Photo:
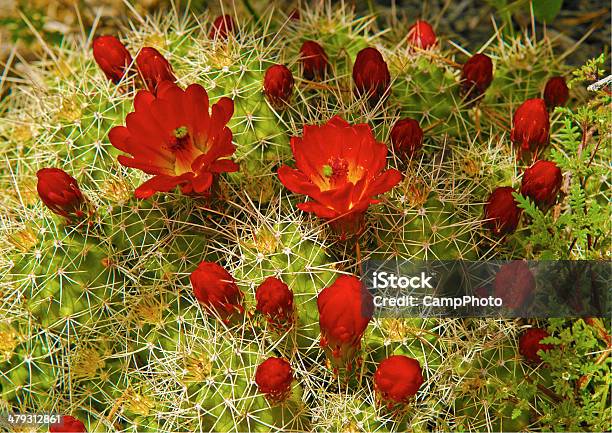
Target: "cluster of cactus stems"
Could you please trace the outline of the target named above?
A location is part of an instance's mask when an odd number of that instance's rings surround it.
[[[497,34],[474,55],[438,36],[426,21],[401,24],[406,31],[380,32],[374,16],[358,17],[346,6],[302,7],[288,16],[273,8],[257,20],[228,11],[217,19],[169,13],[136,21],[121,35],[96,39],[95,28],[88,37],[47,47],[48,58],[26,68],[26,78],[7,99],[2,127],[3,200],[0,300],[0,411],[66,414],[62,425],[50,426],[51,431],[514,431],[542,427],[539,421],[556,398],[541,390],[551,381],[538,354],[554,348],[540,341],[551,336],[534,321],[481,319],[376,319],[362,316],[363,289],[359,279],[363,261],[373,259],[508,259],[525,257],[518,231],[523,215],[514,197],[519,192],[546,210],[556,202],[562,179],[558,166],[544,160],[562,114],[553,107],[567,103],[567,87],[560,77],[544,89],[549,78],[567,73],[546,38],[539,40],[527,33],[508,39]],[[168,127],[174,116],[208,120],[195,132],[191,124]],[[197,155],[218,154],[194,162],[185,152],[199,140]],[[171,162],[175,177],[157,168]],[[321,162],[336,147],[339,154]]]

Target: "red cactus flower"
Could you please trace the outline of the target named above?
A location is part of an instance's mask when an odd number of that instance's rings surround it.
[[[493,284],[493,289],[494,297],[502,299],[503,307],[514,309],[522,307],[535,289],[536,284],[535,279],[526,261],[520,260],[516,260],[501,266],[496,275]]]
[[[422,129],[416,120],[410,118],[406,118],[400,120],[394,124],[390,134],[392,146],[396,155],[397,155],[403,160],[404,160],[414,157],[422,147],[424,134]]]
[[[321,45],[314,41],[309,40],[304,42],[300,50],[300,59],[302,67],[302,71],[303,77],[307,80],[324,80],[330,67],[327,54]]]
[[[423,20],[417,20],[409,30],[408,33],[408,42],[413,46],[423,49],[427,49],[434,46],[437,42],[436,34],[432,26],[427,22]]]
[[[192,84],[184,91],[168,80],[160,85],[156,96],[147,91],[139,91],[134,102],[135,111],[126,116],[126,126],[117,126],[110,131],[109,137],[113,146],[124,152],[129,153],[131,157],[121,155],[118,159],[122,165],[138,169],[155,176],[136,189],[135,194],[137,198],[148,198],[156,192],[167,192],[180,185],[182,193],[208,195],[215,176],[223,172],[230,172],[239,170],[237,164],[226,158],[233,154],[235,147],[232,143],[232,132],[225,126],[233,114],[233,101],[227,98],[222,98],[213,106],[210,115],[208,96],[206,92],[200,85]]]
[[[150,47],[145,47],[141,49],[136,58],[136,63],[138,71],[147,88],[151,93],[155,94],[161,82],[166,81],[175,82],[176,80],[171,65],[157,49]]]
[[[273,357],[270,357],[258,366],[255,375],[255,381],[258,387],[259,391],[265,394],[267,398],[273,401],[278,402],[285,400],[291,389],[291,385],[293,378],[293,374],[291,366],[285,359]]]
[[[200,303],[204,305],[208,310],[217,312],[222,319],[227,321],[230,316],[237,312],[242,314],[243,310],[242,303],[243,294],[235,283],[233,277],[222,267],[216,263],[203,261],[199,265],[190,275],[190,281],[193,289],[194,295]]]
[[[49,433],[86,433],[87,431],[83,423],[77,419],[71,416],[66,415],[61,417],[61,422],[49,425]]]
[[[542,361],[538,353],[539,350],[547,351],[553,349],[553,344],[544,344],[540,343],[541,340],[550,336],[546,330],[539,328],[530,328],[521,334],[519,341],[519,353],[529,361],[535,363],[539,363]]]
[[[493,64],[490,57],[480,53],[473,56],[463,65],[461,77],[462,87],[466,95],[468,100],[473,100],[484,94],[486,90],[490,85],[493,79]]]
[[[282,330],[290,328],[294,320],[294,314],[293,293],[285,283],[274,277],[269,277],[257,288],[255,296],[257,303],[256,310],[265,315],[269,323],[275,328]]]
[[[232,16],[225,14],[217,17],[214,21],[209,34],[209,39],[216,39],[216,38],[224,40],[231,34],[235,34],[236,25]]]
[[[344,237],[359,234],[363,227],[364,215],[370,204],[379,202],[374,197],[391,189],[401,180],[401,174],[395,169],[383,171],[386,164],[387,146],[383,143],[377,142],[367,124],[350,125],[337,115],[325,124],[320,126],[308,125],[304,127],[303,138],[292,137],[291,145],[297,169],[293,169],[285,165],[278,170],[279,179],[289,189],[295,193],[308,195],[313,200],[298,204],[298,208],[306,212],[312,212],[321,218],[332,220],[331,227]]]
[[[50,210],[56,214],[70,219],[72,217],[80,218],[85,215],[84,210],[86,201],[79,188],[77,181],[63,170],[56,168],[42,168],[37,173],[37,191],[42,201]]]
[[[544,94],[544,98],[546,105],[549,109],[559,106],[564,106],[567,102],[569,98],[569,90],[564,77],[556,76],[549,79],[545,85]]]
[[[359,96],[366,96],[371,103],[375,103],[387,95],[390,85],[390,74],[387,65],[379,51],[371,47],[366,47],[358,53],[353,67],[352,74],[355,85],[355,93]]]
[[[522,211],[518,206],[512,194],[515,190],[511,187],[498,187],[492,193],[485,207],[485,212],[486,225],[490,227],[495,235],[503,235],[511,233],[515,231],[519,223]]]
[[[263,84],[264,93],[272,105],[278,107],[282,107],[288,103],[292,95],[294,84],[294,79],[290,70],[284,65],[277,64],[269,67],[266,71]]]
[[[98,37],[93,41],[93,55],[95,60],[107,78],[111,80],[115,84],[119,83],[124,76],[132,62],[132,58],[129,52],[123,44],[114,36],[107,35]]]
[[[323,289],[318,296],[317,303],[319,314],[319,324],[321,332],[321,346],[329,350],[332,356],[331,360],[336,365],[350,367],[350,363],[360,346],[363,334],[372,316],[373,306],[373,297],[356,276],[340,275],[332,285]]]
[[[406,404],[410,398],[416,395],[423,382],[422,370],[418,360],[402,355],[393,355],[382,361],[379,365],[374,375],[374,382],[375,388],[380,394],[383,400],[392,404]]]
[[[539,160],[530,167],[526,169],[523,175],[520,193],[524,196],[531,198],[536,204],[544,209],[548,209],[555,201],[560,190],[562,182],[562,174],[560,169],[554,162],[542,160]]]
[[[550,126],[549,117],[544,100],[539,98],[527,99],[514,113],[513,123],[513,127],[511,131],[511,140],[521,146],[520,151],[535,151],[548,143]]]

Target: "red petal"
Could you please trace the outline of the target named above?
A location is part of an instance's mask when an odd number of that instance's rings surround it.
[[[376,178],[369,186],[367,192],[371,197],[384,193],[390,190],[398,184],[402,180],[403,176],[398,170],[394,169],[389,169]]]
[[[239,171],[239,165],[233,161],[228,159],[218,160],[213,162],[209,167],[210,172],[216,173],[229,172],[234,172]]]
[[[325,219],[332,219],[338,217],[339,213],[334,210],[322,205],[322,204],[312,201],[301,203],[297,204],[297,207],[301,210],[305,212],[315,213],[319,217]]]
[[[213,175],[209,172],[205,172],[195,178],[192,182],[193,191],[199,194],[209,190],[211,186],[213,181]]]
[[[166,167],[156,166],[149,162],[144,162],[121,154],[118,158],[118,162],[122,165],[126,167],[136,168],[143,171],[148,174],[157,175],[168,174]]]
[[[203,87],[196,84],[192,84],[186,89],[183,101],[183,110],[185,113],[188,125],[195,139],[197,146],[207,139],[208,127],[210,122],[209,107],[209,99],[207,93]]]
[[[146,90],[140,90],[137,94],[134,100],[134,108],[136,112],[143,111],[147,111],[150,109],[150,105],[155,98],[153,94]]]
[[[213,116],[219,116],[219,121],[224,125],[226,125],[232,117],[234,112],[234,103],[232,99],[226,97],[222,97],[214,104],[212,110]]]
[[[135,197],[142,199],[145,199],[157,192],[167,192],[171,190],[181,183],[188,181],[189,177],[193,176],[193,173],[186,173],[180,176],[158,175],[150,179],[138,187],[135,191]]]
[[[301,171],[290,168],[289,166],[284,165],[279,168],[277,172],[279,179],[283,185],[291,191],[295,193],[308,195],[311,196],[319,194],[320,192],[319,188],[310,181]]]
[[[129,138],[130,134],[129,130],[123,126],[117,126],[112,128],[108,136],[111,143],[114,147],[126,153],[130,153],[129,148],[127,144],[127,139]]]

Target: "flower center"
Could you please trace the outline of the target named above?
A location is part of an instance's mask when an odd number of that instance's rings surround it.
[[[332,183],[336,183],[346,181],[348,174],[348,170],[349,166],[347,161],[345,159],[337,157],[333,157],[328,160],[329,164],[323,166],[323,176],[330,178]]]
[[[173,136],[170,140],[170,148],[173,152],[177,152],[183,150],[187,147],[189,140],[189,134],[188,130],[186,126],[182,126],[177,128],[173,132]]]

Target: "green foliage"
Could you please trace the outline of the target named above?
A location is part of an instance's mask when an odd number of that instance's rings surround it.
[[[555,431],[602,431],[609,428],[610,402],[609,390],[612,383],[609,372],[612,359],[609,355],[610,328],[599,319],[576,320],[550,319],[548,330],[552,336],[542,341],[544,343],[555,344],[555,350],[541,352],[541,357],[548,367],[548,387],[560,401],[557,405],[547,404],[547,410],[542,419],[543,427]]]

